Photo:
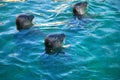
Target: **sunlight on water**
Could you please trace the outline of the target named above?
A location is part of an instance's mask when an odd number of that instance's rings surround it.
[[[64,24],[66,22],[63,22],[59,21],[61,22],[50,22],[43,24],[38,24],[34,25],[39,27],[42,26],[58,26]]]
[[[10,2],[18,2],[16,1],[20,2],[24,2],[26,0],[3,0],[1,1]]]

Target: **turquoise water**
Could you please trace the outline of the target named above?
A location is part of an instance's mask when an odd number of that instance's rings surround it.
[[[87,10],[87,17],[82,20],[78,20],[73,18],[72,9],[72,5],[80,1],[81,0],[28,0],[25,2],[5,2],[1,1],[0,4],[0,80],[120,80],[120,0],[89,0]],[[55,32],[61,32],[65,33],[66,37],[64,44],[65,48],[63,49],[61,54],[55,55],[49,55],[45,54],[44,41],[45,35]],[[34,21],[34,25],[32,29],[23,31],[24,32],[17,32],[15,22],[16,17],[20,14],[24,14],[24,13],[28,14],[32,14],[35,16]]]

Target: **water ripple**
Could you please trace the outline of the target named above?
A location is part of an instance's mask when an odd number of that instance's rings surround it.
[[[120,18],[119,0],[90,0],[88,2],[87,12],[85,18],[81,20],[73,17],[72,9],[72,5],[80,1],[76,0],[40,0],[42,1],[34,0],[2,0],[0,4],[0,79],[3,80],[22,80],[20,79],[27,80],[25,79],[32,80],[88,80],[119,80],[120,68],[120,63],[119,65],[120,59],[119,60],[120,52],[120,24],[119,26]],[[60,54],[56,54],[52,55],[45,54],[44,39],[46,35],[52,33],[56,32],[62,32],[66,34],[66,39],[64,44],[64,48]],[[34,25],[31,29],[18,32],[16,29],[15,18],[20,14],[32,14],[35,16],[34,21]]]

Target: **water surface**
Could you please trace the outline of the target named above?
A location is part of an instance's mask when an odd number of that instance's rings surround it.
[[[0,3],[0,80],[57,80],[120,80],[120,23],[120,0],[89,0],[87,10],[86,14],[90,17],[84,18],[83,20],[73,19],[72,8],[73,5],[81,0],[28,0],[24,2],[13,2],[2,0]],[[44,41],[45,35],[55,32],[62,32],[66,34],[66,39],[64,44],[70,46],[64,49],[63,49],[61,54],[57,55],[49,55],[45,54],[44,45]],[[33,22],[35,24],[32,29],[26,31],[20,32],[16,31],[15,18],[20,14],[33,14],[35,17]]]

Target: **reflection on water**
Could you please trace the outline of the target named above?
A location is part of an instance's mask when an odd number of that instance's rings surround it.
[[[23,2],[27,0],[3,0],[1,1],[8,2],[17,2],[18,1],[19,2]]]
[[[72,5],[80,1],[78,0],[39,0],[41,1],[35,0],[2,0],[0,3],[0,80],[38,80],[120,80],[120,57],[119,59],[120,53],[120,24],[119,26],[120,20],[120,11],[119,0],[89,0],[87,10],[86,16],[81,20],[73,17],[72,9]],[[46,35],[52,33],[57,33],[61,32],[66,34],[66,39],[64,43],[64,48],[60,54],[49,55],[45,54],[44,39]],[[35,16],[33,28],[19,32],[16,30],[15,19],[19,14],[25,14],[25,13],[29,14],[33,14]]]

